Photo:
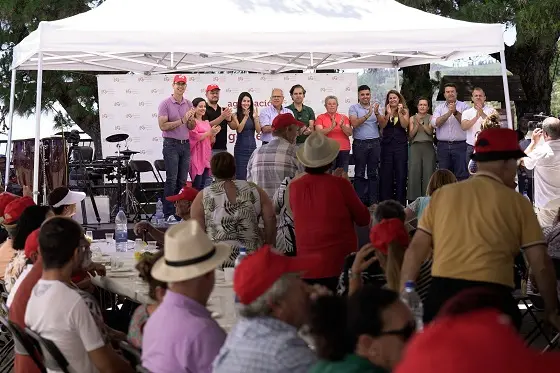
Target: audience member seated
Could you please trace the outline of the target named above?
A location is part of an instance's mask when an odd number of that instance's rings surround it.
[[[99,306],[93,301],[89,301],[72,285],[71,277],[74,270],[81,267],[88,250],[89,241],[85,238],[79,224],[68,218],[56,217],[48,220],[41,228],[39,236],[40,251],[43,264],[43,272],[41,278],[34,287],[29,300],[25,315],[25,323],[29,328],[55,344],[67,360],[71,371],[87,373],[104,372],[131,372],[135,371],[112,348],[105,330]]]
[[[183,220],[187,220],[191,218],[191,205],[199,191],[191,187],[191,182],[187,182],[177,195],[166,197],[167,201],[171,202],[175,204],[175,215]],[[157,241],[159,246],[163,248],[164,240],[164,236],[165,232],[155,227],[147,221],[142,221],[135,224],[134,231],[136,235],[141,237],[147,234]]]
[[[518,334],[509,316],[508,310],[503,308],[504,303],[503,294],[487,288],[472,288],[459,293],[445,304],[438,315],[437,321],[427,326],[422,333],[413,339],[404,354],[402,361],[393,372],[398,373],[430,373],[434,372],[457,373],[494,373],[503,372],[514,373],[537,372],[548,373],[556,372],[560,363],[560,355],[556,352],[541,353],[528,346]]]
[[[214,362],[214,373],[306,373],[316,361],[315,355],[298,333],[299,329],[309,321],[309,315],[311,298],[325,293],[325,289],[319,287],[313,288],[300,279],[300,273],[310,267],[310,263],[317,259],[313,257],[288,257],[272,251],[270,247],[263,247],[243,260],[235,269],[233,287],[238,299],[238,310],[240,317],[228,335],[225,343]]]
[[[151,273],[154,263],[162,257],[163,257],[163,251],[161,251],[148,258],[142,259],[136,266],[140,276],[149,286],[149,290],[148,295],[154,303],[147,304],[143,304],[136,308],[132,316],[128,332],[127,341],[140,350],[142,346],[143,330],[145,325],[151,315],[161,303],[165,294],[167,287],[167,283],[156,280],[152,277]]]
[[[165,232],[165,245],[164,256],[155,263],[151,271],[152,278],[168,284],[168,289],[161,303],[149,318],[145,326],[142,344],[142,365],[151,372],[196,373],[210,373],[212,363],[226,337],[226,333],[211,316],[206,306],[215,284],[215,271],[230,255],[230,245],[212,242],[201,228],[195,219],[176,224]]]
[[[428,204],[433,193],[438,189],[445,185],[457,182],[455,175],[450,171],[445,169],[441,169],[435,171],[431,176],[426,191],[426,196],[419,197],[406,206],[405,212],[406,216],[406,222],[413,220],[419,221],[422,214],[425,208]]]
[[[245,248],[248,253],[253,252],[263,244],[263,239],[259,226],[259,221],[262,217],[264,224],[264,243],[274,245],[276,241],[276,218],[271,200],[262,188],[250,182],[243,180],[235,180],[236,171],[234,158],[229,152],[222,152],[213,156],[211,162],[211,170],[215,180],[209,187],[204,188],[202,192],[198,194],[193,203],[191,214],[192,218],[197,220],[209,236],[211,240],[229,245],[231,249],[231,255],[223,264],[227,267],[233,267],[240,248]]]
[[[272,201],[277,219],[276,249],[281,253],[288,256],[297,256],[297,250],[293,215],[286,197],[289,184],[293,179],[303,175],[303,173],[299,173],[294,177],[287,177],[284,179],[275,193]]]
[[[13,248],[16,253],[6,268],[4,278],[6,290],[9,292],[16,281],[27,265],[27,260],[24,249],[26,240],[31,233],[40,227],[45,220],[53,214],[48,206],[39,206],[33,205],[26,208],[23,211],[17,222],[17,226],[13,240]]]
[[[49,194],[47,199],[48,203],[52,210],[55,215],[60,216],[71,217],[75,215],[77,210],[77,204],[86,198],[86,194],[82,192],[72,191],[65,186],[56,188]]]
[[[19,198],[18,196],[7,192],[0,193],[0,220],[2,224],[2,228],[7,234],[7,238],[0,247],[0,280],[4,280],[4,274],[7,266],[15,254],[12,245],[12,239],[15,229],[15,224],[11,230],[4,224],[4,212],[7,206],[13,201]]]
[[[370,215],[367,207],[362,203],[348,179],[338,175],[344,175],[343,169],[337,169],[333,175],[328,173],[339,152],[340,145],[336,140],[330,139],[318,132],[313,132],[297,152],[298,159],[305,167],[305,174],[289,183],[287,194],[287,199],[294,218],[296,239],[298,248],[298,255],[304,255],[317,254],[318,260],[306,271],[304,278],[310,283],[315,283],[325,286],[334,292],[338,283],[338,278],[343,268],[345,256],[358,249],[358,241],[354,225],[367,226],[370,222]]]
[[[15,294],[21,283],[33,267],[34,263],[36,263],[38,259],[39,255],[39,244],[38,240],[40,229],[35,229],[27,238],[25,242],[25,246],[24,250],[26,261],[26,265],[24,269],[17,279],[10,292],[6,303],[9,308],[13,300]]]
[[[317,355],[321,358],[309,373],[332,373],[336,372],[353,373],[379,373],[390,372],[399,362],[407,342],[414,335],[416,328],[414,318],[409,308],[400,300],[397,292],[368,285],[359,290],[347,298],[332,296],[319,298],[313,304],[310,325],[310,331],[314,338]]]

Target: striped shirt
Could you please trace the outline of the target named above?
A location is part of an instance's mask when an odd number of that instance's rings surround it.
[[[296,157],[296,146],[283,138],[279,137],[274,137],[269,143],[258,148],[254,151],[249,160],[247,168],[247,181],[255,183],[265,191],[271,200],[282,182],[287,177],[294,177],[299,171],[303,171],[303,167]]]

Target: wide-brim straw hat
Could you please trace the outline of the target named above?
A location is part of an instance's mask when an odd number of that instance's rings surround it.
[[[306,140],[303,146],[297,150],[297,157],[302,164],[306,167],[312,168],[316,168],[328,165],[334,161],[338,155],[340,148],[340,144],[335,140],[329,138],[318,132],[313,132]]]
[[[191,219],[179,223],[168,229],[165,234],[164,241],[164,257],[160,258],[154,265],[151,272],[152,276],[157,280],[164,282],[179,282],[188,280],[199,277],[216,269],[229,257],[231,250],[230,246],[226,244],[212,242],[196,220]]]

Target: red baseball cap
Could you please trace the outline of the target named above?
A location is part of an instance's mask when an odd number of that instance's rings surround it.
[[[235,269],[233,283],[233,289],[241,304],[247,305],[251,303],[266,292],[282,275],[290,273],[299,273],[304,272],[312,267],[316,262],[316,256],[294,257],[288,257],[273,251],[268,245],[259,249],[255,252],[247,256]]]
[[[526,157],[526,155],[521,149],[519,145],[517,133],[513,130],[505,128],[490,128],[479,132],[474,148],[474,152],[471,157],[474,161],[489,161],[515,159]]]
[[[301,122],[295,119],[295,118],[292,114],[288,113],[283,113],[285,114],[280,114],[275,117],[272,122],[272,126],[273,130],[277,130],[279,129],[286,128],[292,125],[296,125],[300,127],[305,127],[304,123]]]
[[[27,207],[35,205],[35,204],[32,198],[28,196],[23,196],[25,197],[18,198],[9,203],[6,207],[4,211],[4,217],[3,224],[7,225],[11,225],[15,223],[19,218],[23,212]]]
[[[192,189],[191,183],[187,182],[183,188],[182,188],[178,194],[172,196],[166,197],[167,201],[171,202],[175,202],[181,200],[194,201],[194,200],[197,195],[199,191],[193,188]]]
[[[38,252],[39,248],[39,236],[40,228],[35,230],[26,238],[24,249],[25,257],[29,259],[30,259],[34,253]]]
[[[206,92],[207,92],[215,90],[220,90],[219,86],[215,84],[211,84],[206,87]]]
[[[187,82],[187,77],[184,75],[175,75],[173,82],[176,83],[181,82],[186,84]]]
[[[8,204],[16,199],[20,198],[20,197],[14,194],[7,192],[2,192],[4,193],[0,193],[0,219],[3,219],[4,211]]]
[[[393,373],[431,373],[435,372],[456,373],[494,373],[501,372],[516,373],[537,372],[541,373],[557,371],[560,366],[560,354],[551,352],[543,354],[526,346],[523,340],[517,333],[507,317],[495,310],[484,310],[456,316],[440,318],[426,327],[422,333],[416,334],[407,347],[401,362]]]

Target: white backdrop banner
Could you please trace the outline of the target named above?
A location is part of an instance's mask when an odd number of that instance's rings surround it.
[[[135,75],[98,75],[100,125],[102,144],[102,150],[104,157],[116,155],[116,144],[106,142],[105,138],[114,134],[125,133],[130,136],[126,145],[129,149],[141,152],[133,158],[147,160],[152,163],[158,159],[162,159],[162,138],[157,119],[158,105],[172,93],[172,82],[174,75],[139,76]],[[189,74],[185,97],[192,101],[196,97],[205,97],[205,89],[210,84],[218,84],[221,89],[219,105],[235,108],[239,94],[245,91],[249,92],[260,111],[269,104],[272,89],[281,88],[284,92],[286,106],[292,103],[288,92],[294,84],[301,84],[306,90],[305,104],[313,108],[316,116],[325,112],[323,101],[327,95],[336,95],[339,101],[339,112],[347,115],[349,107],[357,101],[357,74],[304,74],[281,74],[273,75],[251,74]],[[228,128],[228,151],[233,154],[236,132]],[[154,181],[153,175],[142,175],[142,181]],[[257,134],[257,146],[261,145]]]

